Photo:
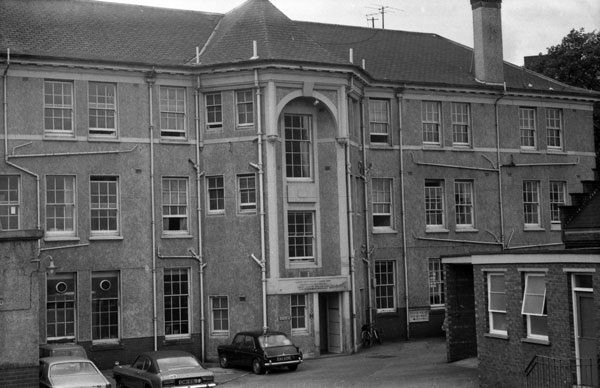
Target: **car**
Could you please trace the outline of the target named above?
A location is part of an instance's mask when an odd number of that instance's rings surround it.
[[[69,342],[57,343],[44,344],[40,345],[39,350],[39,358],[58,356],[76,356],[86,358],[88,358],[87,354],[84,348],[80,345],[74,343]]]
[[[295,371],[299,364],[303,362],[303,357],[301,351],[283,332],[273,331],[255,330],[257,331],[246,331],[237,333],[234,337],[231,344],[227,345],[221,345],[217,348],[220,366],[226,368],[233,366],[251,367],[252,371],[256,374],[263,374],[267,370],[278,367],[286,367],[291,371]]]
[[[165,387],[172,388],[182,387],[189,388],[211,388],[216,386],[214,375],[212,371],[205,369],[197,359],[190,353],[184,351],[172,350],[160,350],[141,353],[131,365],[117,365],[112,369],[117,388],[161,388]]]
[[[71,356],[56,356],[52,357],[44,357],[40,359],[40,387],[49,388],[111,388],[111,384],[91,360],[83,357]]]

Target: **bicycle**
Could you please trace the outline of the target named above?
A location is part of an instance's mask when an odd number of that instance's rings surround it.
[[[372,324],[363,324],[361,328],[361,332],[362,346],[366,348],[371,346],[373,342],[375,342],[380,345],[382,344],[381,336],[379,332],[376,327]]]

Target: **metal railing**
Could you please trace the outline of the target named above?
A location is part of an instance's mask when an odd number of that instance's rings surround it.
[[[537,355],[531,361],[525,370],[527,384],[527,388],[600,388],[598,380],[598,363],[596,359],[577,359],[559,358]]]

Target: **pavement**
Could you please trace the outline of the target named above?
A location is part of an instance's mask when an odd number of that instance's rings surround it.
[[[359,349],[357,353],[349,355],[326,355],[316,359],[305,360],[294,373],[283,370],[276,370],[263,375],[254,375],[249,369],[237,368],[222,369],[217,363],[206,362],[204,366],[214,372],[216,382],[228,388],[242,387],[246,388],[261,387],[317,388],[332,387],[364,387],[364,386],[405,388],[479,388],[477,363],[476,357],[451,363],[446,363],[446,344],[444,338],[430,338],[406,341],[387,342],[364,349]],[[111,370],[103,371],[111,383],[115,386]]]

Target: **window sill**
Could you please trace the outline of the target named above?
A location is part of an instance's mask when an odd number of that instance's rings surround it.
[[[371,143],[369,148],[371,149],[388,150],[392,150],[394,149],[390,144],[386,143]]]
[[[545,228],[539,227],[524,227],[524,232],[544,232],[545,230]]]
[[[454,231],[457,233],[475,233],[479,232],[479,230],[475,228],[458,228]]]
[[[190,143],[187,138],[173,138],[161,137],[160,140],[160,144],[182,145],[191,145],[191,141]]]
[[[550,341],[546,339],[547,340],[542,339],[528,338],[523,338],[522,337],[521,342],[525,343],[529,343],[539,345],[549,346],[550,345]]]
[[[208,211],[207,214],[207,216],[211,217],[216,216],[223,216],[225,215],[225,211]]]
[[[98,340],[98,342],[93,342],[92,345],[91,349],[93,352],[96,351],[104,351],[121,350],[125,348],[123,344],[122,344],[120,340]]]
[[[45,140],[58,141],[77,141],[77,139],[74,134],[60,134],[48,133],[44,133],[43,139]]]
[[[49,235],[51,236],[46,235],[44,238],[44,241],[48,242],[63,241],[61,242],[68,241],[80,241],[80,238],[77,236],[69,236]]]
[[[562,227],[561,224],[552,224],[550,230],[553,231],[558,231],[558,232],[562,231]]]
[[[237,130],[235,131],[248,131],[252,130],[252,132],[255,128],[254,129],[254,124],[242,125],[240,125],[238,124],[235,129]]]
[[[188,233],[184,234],[163,234],[162,233],[161,238],[166,239],[190,239],[194,237],[190,234],[186,234]]]
[[[565,150],[556,148],[548,148],[547,151],[548,154],[559,155],[568,155],[568,154]]]
[[[452,147],[452,151],[474,151],[471,145],[469,144],[463,144],[465,145],[457,144],[453,144]]]
[[[391,228],[383,227],[374,227],[372,231],[373,234],[396,234],[399,232],[396,230]]]
[[[123,236],[103,236],[100,235],[96,236],[89,236],[89,240],[91,241],[114,240],[124,240]]]
[[[541,154],[541,151],[537,149],[531,148],[520,148],[520,152],[523,153],[540,154]]]
[[[117,137],[115,136],[105,136],[105,137],[97,135],[88,135],[88,141],[91,142],[108,142],[117,143],[122,141]]]
[[[498,339],[504,340],[508,340],[509,338],[507,334],[490,333],[486,333],[485,332],[484,337]]]
[[[210,335],[212,337],[229,337],[229,332],[211,332]]]
[[[447,229],[443,228],[434,228],[436,229],[430,228],[426,228],[425,233],[433,233],[431,234],[440,233],[447,233],[451,232]]]

